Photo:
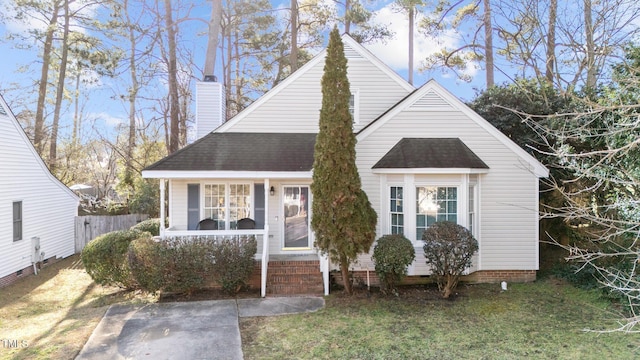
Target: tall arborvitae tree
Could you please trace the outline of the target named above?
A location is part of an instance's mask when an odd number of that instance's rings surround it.
[[[344,47],[337,28],[335,26],[330,35],[322,81],[322,106],[320,111],[319,128],[315,149],[313,171],[313,181],[311,188],[314,198],[312,205],[313,215],[311,224],[316,236],[315,244],[324,254],[328,254],[331,260],[339,264],[347,293],[351,295],[352,291],[348,273],[350,264],[355,260],[359,254],[368,252],[375,238],[376,214],[370,204],[366,194],[361,188],[361,183],[355,161],[356,157],[355,147],[356,139],[352,126],[352,117],[349,111],[350,87],[347,75],[347,60],[344,54]]]

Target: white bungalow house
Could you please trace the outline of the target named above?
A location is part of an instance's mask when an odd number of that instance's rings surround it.
[[[378,215],[377,235],[401,233],[414,242],[417,258],[409,269],[409,276],[430,275],[423,254],[421,236],[423,230],[438,220],[455,221],[471,230],[480,244],[467,279],[473,281],[533,281],[538,269],[538,179],[547,176],[549,170],[437,83],[431,80],[417,90],[349,36],[343,35],[352,95],[353,128],[357,138],[357,164],[363,187]],[[261,261],[262,294],[306,292],[310,282],[323,280],[324,294],[328,293],[330,264],[314,249],[314,236],[310,223],[313,152],[321,104],[321,89],[325,52],[321,53],[228,122],[222,123],[224,111],[221,85],[215,82],[197,83],[196,109],[198,141],[150,166],[143,171],[143,177],[161,179],[162,194],[168,185],[169,227],[162,230],[162,236],[203,234],[218,235],[254,234],[260,240],[256,259]],[[353,269],[365,282],[375,276],[370,255],[363,255]],[[255,219],[255,230],[237,229],[237,221],[243,218]],[[199,220],[212,218],[217,230],[197,230]],[[309,267],[322,276],[302,275],[301,267]],[[289,274],[291,284],[282,284],[283,274]]]
[[[0,234],[0,287],[8,284],[20,277],[37,271],[36,263],[40,262],[45,263],[73,255],[75,251],[74,232],[74,223],[79,201],[78,197],[68,188],[51,174],[2,97],[0,97],[0,226],[3,230]]]

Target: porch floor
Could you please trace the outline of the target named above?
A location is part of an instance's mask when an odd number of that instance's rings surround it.
[[[318,260],[318,256],[315,254],[279,254],[275,255],[270,255],[269,257],[269,261],[313,261]]]

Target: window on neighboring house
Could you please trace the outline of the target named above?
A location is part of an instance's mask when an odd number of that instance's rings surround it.
[[[403,187],[392,186],[390,189],[390,216],[391,234],[404,234],[404,224],[403,201]]]
[[[23,220],[22,213],[22,201],[13,202],[13,241],[17,241],[22,240],[23,233],[22,218]]]
[[[422,239],[423,232],[430,226],[439,221],[449,221],[457,223],[457,187],[439,187],[431,186],[429,187],[416,187],[416,194],[417,199],[416,204],[416,236],[418,240]]]
[[[217,223],[219,230],[228,229],[234,229],[238,220],[246,217],[250,217],[251,201],[251,184],[205,184],[204,189],[204,217],[214,219]]]

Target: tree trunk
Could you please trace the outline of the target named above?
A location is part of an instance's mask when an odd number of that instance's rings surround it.
[[[413,86],[413,69],[414,63],[413,65],[414,59],[414,27],[415,7],[411,6],[409,9],[409,48],[408,71],[408,82]]]
[[[584,18],[586,41],[586,65],[587,77],[585,85],[588,89],[594,88],[596,84],[596,72],[597,70],[595,66],[595,48],[593,28],[592,9],[592,4],[591,0],[584,0]]]
[[[130,47],[129,52],[129,73],[131,81],[131,87],[129,90],[128,98],[129,106],[129,121],[128,144],[126,152],[125,167],[125,181],[128,181],[130,186],[133,186],[132,182],[133,166],[133,158],[136,144],[135,137],[136,124],[135,120],[136,116],[136,101],[139,88],[139,84],[137,76],[137,66],[136,61],[137,41],[135,31],[135,24],[132,24],[128,11],[128,0],[124,0],[123,5],[125,9],[125,16],[127,16],[127,24]]]
[[[349,274],[349,262],[346,258],[342,257],[341,256],[340,267],[343,281],[344,285],[344,290],[346,294],[351,295],[353,294],[353,291],[351,281]]]
[[[346,34],[350,34],[351,17],[350,16],[351,3],[350,0],[345,0],[345,21],[344,19],[345,30],[344,30]]]
[[[172,9],[171,0],[164,0],[165,10],[165,22],[168,40],[168,78],[169,96],[168,98],[170,123],[169,152],[171,154],[179,149],[179,141],[180,135],[179,126],[180,122],[179,115],[179,111],[180,107],[178,95],[177,65],[176,40],[176,28],[172,18]]]
[[[557,7],[558,5],[557,0],[550,0],[550,4],[548,26],[547,40],[546,59],[546,69],[545,78],[548,84],[552,86],[554,78],[555,58],[555,36],[557,17]]]
[[[42,64],[39,84],[37,105],[35,118],[34,131],[34,144],[39,154],[43,154],[45,137],[44,130],[44,120],[45,104],[47,93],[49,67],[51,60],[51,55],[53,44],[54,33],[57,27],[58,13],[60,9],[60,1],[55,1],[53,5],[53,9],[50,22],[46,32],[42,55]]]
[[[64,5],[64,26],[62,44],[62,50],[59,73],[54,110],[54,115],[50,140],[49,157],[49,167],[51,172],[55,174],[55,172],[57,165],[57,140],[59,125],[62,102],[65,85],[67,64],[69,35],[69,23],[70,19],[69,8],[69,0],[65,0]]]
[[[485,35],[485,55],[486,77],[486,84],[487,88],[494,87],[494,60],[493,51],[492,30],[491,7],[490,0],[484,0],[484,16],[483,16]]]
[[[290,61],[291,73],[296,71],[298,67],[298,47],[297,43],[298,31],[298,26],[297,22],[298,18],[298,11],[297,0],[291,0],[291,46]]]
[[[205,58],[204,75],[214,75],[217,52],[219,41],[220,30],[222,18],[222,0],[212,0],[212,11],[210,20],[206,55]]]
[[[79,60],[77,63],[77,73],[75,81],[74,102],[74,115],[73,120],[72,141],[72,145],[75,149],[78,145],[79,141],[78,141],[80,129],[80,116],[79,101],[80,93],[81,71],[81,66]]]

